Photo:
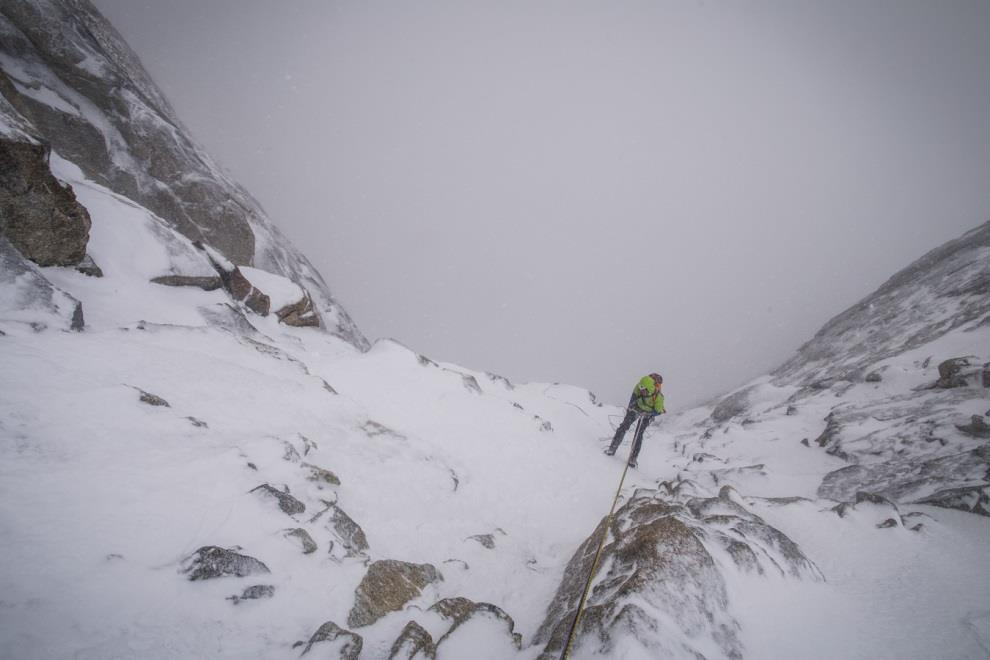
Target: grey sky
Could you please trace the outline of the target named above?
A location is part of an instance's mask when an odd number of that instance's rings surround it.
[[[782,362],[826,320],[863,296],[923,252],[990,218],[990,2],[883,2],[732,2],[283,2],[255,0],[94,0],[132,45],[194,135],[253,193],[288,236],[308,255],[369,337],[394,336],[430,357],[525,380],[554,380],[586,386],[619,403],[643,372],[662,371],[672,408],[715,395]]]

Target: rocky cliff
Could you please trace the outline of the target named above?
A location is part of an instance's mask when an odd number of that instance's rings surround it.
[[[363,349],[368,344],[344,310],[334,300],[321,276],[301,253],[287,241],[248,192],[228,178],[191,137],[130,48],[111,25],[85,0],[9,0],[0,5],[0,117],[3,135],[14,144],[29,136],[44,143],[80,168],[87,178],[144,206],[168,226],[192,240],[212,247],[237,266],[252,266],[291,279],[305,290],[325,328]]]
[[[602,564],[593,581],[584,618],[576,634],[580,657],[600,656],[740,658],[750,656],[727,584],[747,578],[750,589],[763,590],[774,574],[799,583],[839,578],[819,570],[791,534],[806,536],[794,519],[801,509],[821,512],[815,525],[831,534],[849,534],[850,525],[948,536],[931,507],[975,513],[973,527],[986,531],[990,506],[990,222],[924,255],[854,306],[831,320],[783,366],[712,403],[665,421],[655,435],[674,441],[673,478],[630,494],[607,527],[603,521],[572,557],[535,640],[548,643],[541,658],[558,658],[600,536],[607,533]],[[834,540],[815,554],[819,561],[842,551]],[[987,636],[980,627],[971,643],[986,650]],[[860,539],[860,552],[873,552],[870,540]],[[824,657],[845,657],[843,652],[815,650]],[[908,657],[925,657],[916,649],[905,649]],[[885,585],[878,587],[877,604],[883,602]],[[898,563],[889,547],[884,561]]]

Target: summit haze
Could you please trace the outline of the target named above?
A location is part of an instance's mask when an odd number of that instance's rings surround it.
[[[125,37],[193,133],[250,191],[319,269],[369,338],[393,336],[434,359],[468,364],[517,379],[585,384],[610,401],[623,402],[632,383],[647,370],[663,372],[672,408],[704,399],[786,360],[821,323],[869,293],[906,262],[990,218],[990,78],[990,5],[981,2],[753,3],[410,3],[95,0]]]

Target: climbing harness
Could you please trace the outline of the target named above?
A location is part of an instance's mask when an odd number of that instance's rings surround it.
[[[559,660],[566,660],[569,656],[573,639],[578,627],[580,620],[593,579],[598,567],[605,541],[609,534],[616,505],[620,496],[622,488],[629,466],[629,459],[627,458],[623,472],[608,515],[606,519],[606,523],[597,548],[592,566],[582,593],[574,619],[568,633],[566,641]],[[640,414],[636,429],[637,435],[641,430],[639,426],[649,421],[649,417],[644,414]],[[633,444],[630,442],[630,459]]]

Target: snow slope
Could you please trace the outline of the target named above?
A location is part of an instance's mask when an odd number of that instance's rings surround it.
[[[621,410],[596,404],[589,392],[560,384],[512,384],[500,377],[433,361],[389,339],[363,353],[334,335],[287,327],[233,305],[223,292],[161,287],[147,280],[175,269],[209,272],[209,266],[184,236],[163,230],[151,212],[83,177],[69,162],[54,157],[56,173],[71,184],[93,217],[91,249],[106,277],[91,279],[71,269],[40,269],[52,283],[84,304],[87,322],[84,332],[40,331],[0,314],[0,567],[0,658],[297,658],[304,642],[327,620],[344,627],[369,561],[388,559],[432,564],[443,576],[400,610],[354,631],[364,638],[360,658],[385,658],[407,621],[415,620],[439,639],[448,623],[428,608],[441,598],[462,597],[493,604],[512,617],[523,644],[517,650],[495,615],[473,617],[439,645],[438,658],[536,658],[543,646],[531,644],[572,554],[607,511],[623,465],[600,453]],[[825,417],[838,403],[865,405],[937,378],[933,362],[921,368],[919,354],[969,352],[987,361],[990,328],[976,322],[949,331],[934,344],[885,359],[882,383],[857,382],[788,403],[801,388],[760,379],[749,386],[743,413],[714,425],[710,406],[668,415],[649,431],[639,469],[628,474],[623,500],[662,481],[688,483],[695,493],[710,497],[726,484],[739,491],[743,505],[795,541],[825,577],[823,581],[740,572],[727,557],[716,555],[716,567],[725,578],[727,612],[737,623],[742,658],[979,658],[990,649],[990,572],[983,570],[990,532],[989,518],[921,504],[856,504],[840,516],[817,490],[827,475],[849,463],[813,442],[826,427]],[[180,572],[192,552],[207,545],[234,547],[266,564],[271,574],[192,581]],[[368,550],[344,553],[342,533],[318,515],[330,501],[364,530]],[[635,636],[617,634],[608,658],[648,658],[655,654]],[[286,515],[275,500],[252,490],[262,484],[289,490],[306,511]],[[272,599],[228,601],[256,583],[274,586]],[[305,529],[318,547],[307,555],[288,529]],[[312,480],[309,464],[333,471],[341,484]],[[683,632],[711,657],[721,657],[719,647]],[[591,644],[579,644],[573,658],[597,657]],[[168,407],[142,402],[143,392],[165,399]],[[961,448],[979,444],[961,434],[949,439]],[[970,387],[971,400],[986,402],[985,390]],[[877,528],[891,516],[894,527]]]
[[[0,598],[0,658],[263,658],[300,657],[491,659],[555,657],[553,631],[566,628],[596,533],[607,534],[605,556],[571,658],[990,658],[990,515],[990,447],[981,428],[990,413],[990,223],[931,252],[825,326],[790,362],[707,406],[668,414],[650,428],[638,469],[628,472],[612,526],[603,521],[623,470],[622,460],[601,455],[623,410],[599,404],[585,389],[557,384],[514,384],[501,377],[434,361],[391,339],[369,346],[304,257],[282,237],[246,191],[231,182],[189,136],[120,36],[85,0],[12,0],[0,4],[0,136],[16,140],[44,139],[55,146],[50,165],[89,211],[93,222],[87,249],[105,275],[91,278],[71,268],[37,268],[0,237]],[[273,311],[309,293],[329,332],[293,327],[254,313],[223,291],[151,284],[161,276],[215,277],[216,272],[192,240],[202,239],[269,295]],[[223,548],[235,575],[193,580]],[[370,582],[380,569],[402,571]]]
[[[365,562],[329,556],[330,534],[318,524],[308,526],[321,550],[306,557],[281,531],[305,525],[324,499],[334,500],[367,532],[371,557],[435,563],[445,578],[436,595],[464,596],[494,603],[519,617],[521,627],[534,625],[559,576],[556,562],[577,543],[612,488],[616,465],[597,455],[599,437],[607,434],[609,409],[597,407],[582,389],[550,385],[513,386],[503,379],[427,361],[393,341],[381,341],[366,355],[331,335],[287,327],[231,307],[224,293],[156,286],[147,281],[183,259],[187,272],[200,257],[178,233],[164,239],[146,211],[91,181],[71,181],[93,216],[92,249],[106,275],[95,280],[70,269],[44,269],[53,284],[83,298],[88,322],[84,333],[37,332],[1,319],[0,472],[4,610],[0,631],[0,657],[235,657],[289,654],[292,641],[306,638],[326,619],[345,620]],[[181,558],[207,544],[242,547],[271,567],[276,599],[234,606],[223,597],[239,593],[243,581],[232,577],[214,584],[189,582],[177,572]],[[295,521],[248,491],[263,483],[288,486],[308,507]],[[397,614],[366,634],[365,654],[387,648],[406,620]],[[307,480],[303,460],[334,470],[343,485],[320,489]],[[154,407],[140,401],[141,391],[156,394],[171,405]],[[469,537],[493,533],[494,551]],[[71,180],[73,169],[59,161],[59,175]],[[574,475],[581,473],[587,482],[575,489]]]
[[[89,179],[150,210],[156,223],[213,247],[239,266],[253,266],[286,278],[308,291],[327,330],[363,349],[369,345],[343,308],[336,302],[323,279],[304,255],[284,237],[254,198],[231,178],[193,139],[130,48],[109,22],[86,0],[6,0],[0,4],[0,134],[21,140],[39,138],[82,170]]]

